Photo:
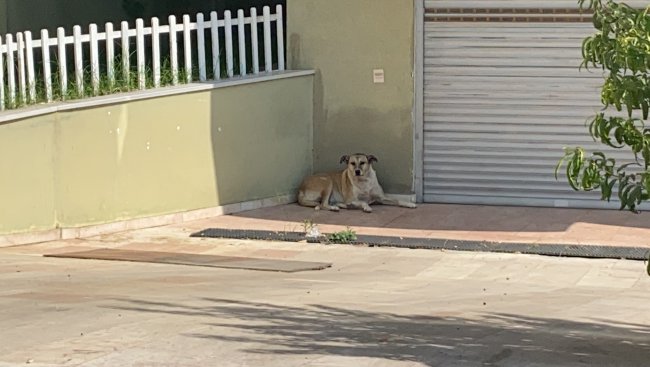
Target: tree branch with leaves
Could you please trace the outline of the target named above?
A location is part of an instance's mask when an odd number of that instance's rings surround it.
[[[600,190],[602,200],[609,201],[616,191],[622,208],[636,212],[642,202],[650,200],[650,128],[644,126],[648,118],[650,100],[650,6],[643,10],[609,0],[578,0],[579,5],[583,11],[590,11],[593,15],[593,24],[597,32],[585,39],[582,44],[582,68],[601,68],[606,75],[601,91],[602,112],[590,118],[589,133],[594,140],[612,148],[630,150],[631,163],[620,164],[602,152],[595,152],[589,155],[583,148],[565,148],[565,155],[558,163],[555,173],[557,178],[562,166],[566,164],[566,177],[570,186],[575,190],[589,191]],[[611,114],[612,109],[625,114]]]

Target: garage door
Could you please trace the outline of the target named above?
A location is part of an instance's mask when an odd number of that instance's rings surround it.
[[[603,150],[602,146],[591,141],[585,123],[586,119],[600,109],[599,87],[602,83],[602,73],[597,70],[590,72],[577,70],[581,60],[581,43],[584,37],[594,32],[590,16],[579,12],[576,0],[524,0],[478,1],[462,0],[444,1],[426,0],[425,4],[424,41],[424,116],[423,187],[424,201],[431,202],[589,208],[606,207],[599,199],[599,193],[574,192],[563,179],[555,181],[554,168],[565,146],[582,146],[591,150]],[[628,154],[612,152],[614,158],[629,158]],[[631,1],[631,5],[645,6],[646,1]]]

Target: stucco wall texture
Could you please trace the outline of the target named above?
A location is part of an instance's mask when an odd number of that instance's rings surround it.
[[[407,0],[287,0],[287,38],[289,67],[293,69],[312,69],[316,70],[314,97],[314,167],[316,171],[326,171],[339,168],[339,156],[348,153],[363,152],[375,154],[380,160],[375,165],[380,181],[387,192],[395,194],[413,194],[413,126],[414,84],[413,77],[414,53],[414,1]],[[373,83],[373,69],[384,69],[385,83]]]
[[[13,233],[88,225],[192,210],[289,194],[295,191],[304,175],[312,171],[312,102],[313,76],[309,75],[116,104],[55,113],[0,124],[0,234]]]

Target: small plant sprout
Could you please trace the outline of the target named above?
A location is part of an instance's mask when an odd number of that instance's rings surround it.
[[[330,234],[328,237],[329,242],[333,243],[337,243],[344,244],[353,242],[357,240],[356,232],[348,226],[345,230]]]

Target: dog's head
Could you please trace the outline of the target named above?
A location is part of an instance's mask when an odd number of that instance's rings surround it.
[[[347,163],[347,169],[351,172],[353,176],[366,176],[370,170],[370,168],[373,162],[377,162],[378,160],[374,155],[361,153],[357,153],[352,155],[345,155],[340,158],[340,163]]]

